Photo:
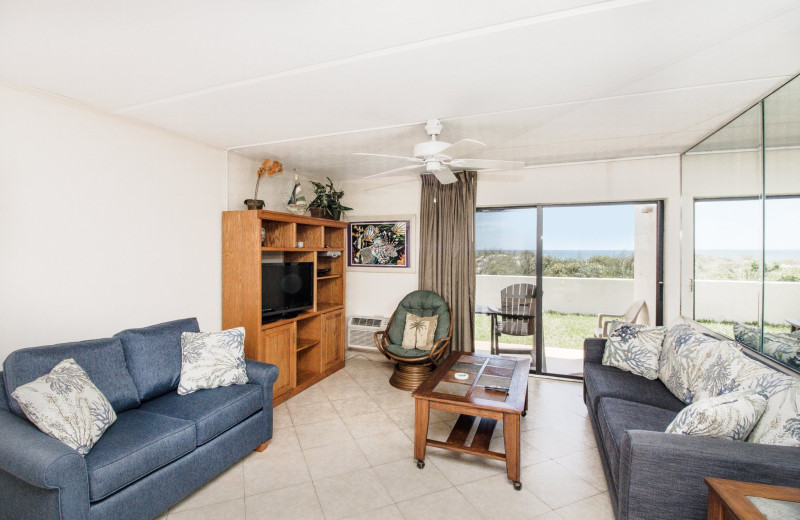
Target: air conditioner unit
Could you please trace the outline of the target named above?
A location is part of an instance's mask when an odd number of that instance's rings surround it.
[[[376,350],[374,339],[375,332],[386,330],[389,320],[387,317],[373,316],[352,316],[348,319],[347,332],[347,346],[351,348]]]

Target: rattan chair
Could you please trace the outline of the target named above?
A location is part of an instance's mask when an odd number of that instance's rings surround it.
[[[392,386],[405,390],[414,390],[425,380],[447,353],[452,332],[451,313],[448,304],[436,292],[419,290],[407,295],[398,305],[387,326],[387,330],[375,333],[374,337],[377,348],[389,359],[395,362],[395,369],[389,381]],[[433,346],[430,351],[419,349],[406,349],[401,347],[408,313],[423,317],[438,316]]]

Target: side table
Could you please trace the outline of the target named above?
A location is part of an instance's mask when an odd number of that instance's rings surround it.
[[[708,510],[707,520],[780,520],[796,518],[800,518],[800,489],[793,488],[729,480],[707,477],[705,481],[709,489]]]

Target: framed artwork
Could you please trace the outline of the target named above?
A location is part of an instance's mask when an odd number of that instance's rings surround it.
[[[414,220],[412,216],[392,216],[388,217],[353,217],[348,226],[348,268],[360,271],[378,271],[385,272],[394,270],[405,272],[412,272],[412,262],[411,249]]]

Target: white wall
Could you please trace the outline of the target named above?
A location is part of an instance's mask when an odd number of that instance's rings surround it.
[[[605,313],[622,314],[630,305],[634,298],[634,279],[604,278],[542,277],[542,290],[546,296],[542,302],[544,311],[552,311],[564,313],[593,314]],[[528,283],[536,285],[536,277],[487,275],[478,275],[476,283],[476,305],[500,307],[500,293],[502,289],[513,284]]]
[[[243,200],[254,198],[257,172],[264,158],[257,159],[235,152],[228,152],[228,193],[227,210],[247,210]],[[271,177],[265,175],[260,182],[257,197],[265,202],[265,209],[274,211],[287,212],[288,195],[284,201],[284,195],[290,182],[295,178],[289,163],[284,163],[284,171]],[[313,189],[305,175],[300,174],[297,179],[301,182],[302,194],[310,204],[314,197]]]
[[[638,201],[665,199],[664,262],[664,323],[670,323],[680,315],[680,159],[677,155],[657,158],[647,158],[579,164],[568,164],[506,172],[479,173],[477,196],[479,206],[543,204]]]
[[[678,317],[680,304],[680,250],[679,246],[680,226],[680,161],[678,156],[582,164],[572,164],[505,172],[482,173],[478,175],[477,206],[517,205],[648,200],[665,199],[665,323],[669,323]],[[421,181],[411,176],[352,181],[343,184],[346,194],[344,203],[356,209],[347,217],[410,214],[419,215]],[[347,314],[390,315],[401,297],[417,288],[417,275],[392,273],[359,273],[349,270],[347,282]],[[414,239],[414,251],[419,243]]]
[[[407,294],[418,288],[419,215],[420,207],[421,179],[416,177],[379,178],[346,182],[341,185],[345,193],[342,203],[355,209],[347,214],[348,221],[366,216],[413,215],[416,219],[410,242],[412,258],[412,273],[392,272],[388,273],[374,272],[359,272],[353,269],[347,270],[346,295],[346,312],[348,316],[357,314],[362,315],[391,316],[400,300]]]
[[[17,348],[109,336],[124,328],[141,326],[194,315],[206,331],[221,327],[221,212],[226,206],[226,152],[149,126],[112,116],[30,91],[0,86],[0,315],[0,361]]]

